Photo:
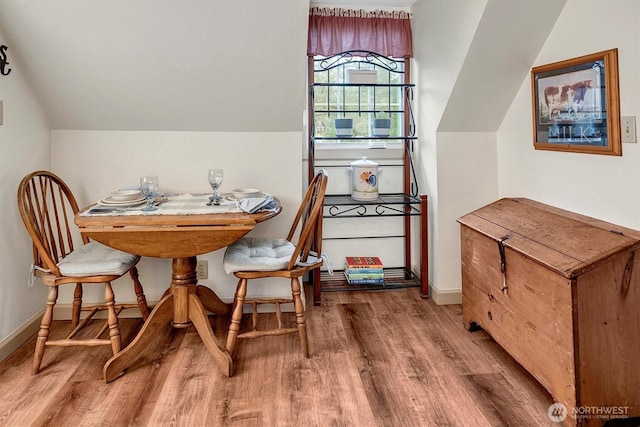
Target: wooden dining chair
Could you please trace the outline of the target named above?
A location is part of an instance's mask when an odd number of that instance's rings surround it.
[[[326,171],[321,171],[314,177],[304,197],[288,235],[285,239],[279,238],[244,237],[230,245],[225,252],[223,263],[226,273],[232,273],[239,279],[236,290],[226,345],[227,350],[235,361],[237,339],[279,335],[291,333],[299,333],[301,351],[305,357],[309,357],[308,343],[305,320],[305,310],[301,295],[301,285],[300,278],[306,273],[323,265],[324,257],[322,253],[322,230],[324,199],[328,177]],[[290,280],[292,296],[288,298],[246,298],[248,281],[252,279],[269,278],[286,278]],[[257,330],[258,304],[274,304],[276,310],[277,328],[268,330]],[[296,327],[284,327],[282,321],[281,304],[290,304],[294,306]],[[239,333],[244,304],[252,304],[252,330]]]
[[[17,196],[19,212],[33,243],[33,275],[42,279],[43,284],[50,287],[45,310],[37,338],[32,370],[34,374],[38,374],[46,346],[69,346],[78,345],[87,346],[110,345],[113,354],[119,353],[122,345],[118,321],[118,314],[125,308],[139,308],[144,320],[148,317],[149,311],[143,289],[138,279],[137,263],[141,257],[113,249],[89,239],[79,233],[73,222],[75,215],[79,209],[75,198],[66,183],[53,173],[46,171],[36,171],[24,177],[19,186]],[[63,339],[48,340],[53,317],[53,311],[58,295],[58,287],[65,284],[75,284],[71,316],[72,331]],[[111,283],[128,272],[132,279],[138,304],[116,304]],[[88,324],[95,314],[103,310],[107,311],[107,322],[93,338],[75,338],[79,331]],[[104,304],[83,305],[83,284],[104,284],[105,290]],[[108,329],[110,338],[100,338]],[[81,317],[81,312],[89,313]]]

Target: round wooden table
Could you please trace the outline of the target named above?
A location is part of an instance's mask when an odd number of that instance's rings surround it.
[[[128,346],[108,360],[103,369],[105,382],[109,382],[119,377],[124,371],[148,346],[167,323],[177,328],[185,328],[193,324],[204,344],[214,358],[221,372],[228,377],[232,375],[233,367],[231,356],[219,342],[212,330],[207,315],[207,311],[217,314],[227,315],[232,307],[225,303],[208,287],[197,285],[196,264],[198,255],[215,251],[232,243],[249,232],[260,222],[265,221],[279,214],[282,206],[277,201],[277,209],[253,214],[243,213],[205,213],[178,215],[82,215],[88,208],[81,211],[74,218],[81,232],[90,238],[113,248],[142,256],[166,258],[172,258],[172,271],[171,284],[138,333]]]

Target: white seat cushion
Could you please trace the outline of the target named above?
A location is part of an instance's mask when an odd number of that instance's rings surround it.
[[[123,252],[106,246],[97,242],[91,242],[79,248],[74,250],[58,263],[59,270],[64,276],[75,277],[102,275],[120,275],[124,274],[139,260],[139,256]]]
[[[286,268],[295,249],[295,245],[285,239],[281,239],[254,237],[246,237],[240,239],[229,246],[225,252],[223,264],[225,270],[228,274],[238,271],[274,271]]]

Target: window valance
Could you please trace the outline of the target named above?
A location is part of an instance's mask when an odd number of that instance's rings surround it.
[[[368,50],[387,56],[399,58],[412,56],[411,14],[403,11],[384,11],[380,10],[371,12],[362,10],[351,10],[336,8],[323,8],[315,7],[310,9],[307,55],[319,55],[328,56],[351,50]]]

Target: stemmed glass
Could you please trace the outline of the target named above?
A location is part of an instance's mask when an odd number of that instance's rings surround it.
[[[224,174],[222,169],[209,169],[208,174],[208,179],[214,193],[210,198],[209,204],[219,205],[221,197],[218,195],[217,191],[223,181]]]
[[[155,206],[153,206],[153,199],[157,192],[158,188],[158,176],[142,176],[140,179],[140,189],[142,193],[146,199],[146,206],[140,210],[147,212],[152,211],[159,209]]]

